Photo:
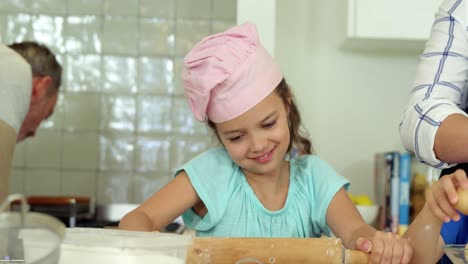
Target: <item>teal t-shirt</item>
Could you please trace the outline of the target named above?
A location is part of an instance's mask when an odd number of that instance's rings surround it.
[[[227,237],[293,237],[298,238],[319,237],[323,234],[330,235],[330,231],[326,222],[326,211],[334,195],[343,187],[348,188],[350,182],[339,174],[325,162],[316,156],[310,155],[301,156],[290,160],[290,183],[286,203],[282,209],[275,211],[271,211],[265,208],[256,196],[247,181],[242,171],[230,158],[226,150],[221,147],[209,150],[199,155],[184,165],[180,170],[185,170],[194,188],[208,210],[207,214],[202,218],[191,209],[183,213],[184,223],[190,228],[196,230],[198,236]]]

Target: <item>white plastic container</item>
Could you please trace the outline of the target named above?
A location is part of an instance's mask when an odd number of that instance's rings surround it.
[[[80,264],[84,263],[91,264],[99,263],[128,264],[136,263],[141,264],[152,263],[181,264],[185,263],[188,248],[192,243],[193,237],[191,236],[153,232],[145,232],[125,231],[113,229],[83,228],[72,228],[67,230],[61,249],[60,264]]]
[[[28,206],[25,197],[19,194],[11,194],[3,203],[0,207],[0,263],[15,263],[38,264],[54,264],[58,263],[60,251],[60,245],[65,233],[66,228],[62,222],[55,218],[45,214],[27,211]],[[13,212],[9,211],[10,204],[17,200],[21,201],[21,212]]]

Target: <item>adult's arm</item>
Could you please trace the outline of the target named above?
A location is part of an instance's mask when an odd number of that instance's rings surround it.
[[[406,149],[415,153],[418,159],[432,166],[440,168],[450,167],[449,163],[460,162],[468,162],[468,117],[461,108],[465,108],[467,104],[467,94],[466,81],[468,74],[468,35],[466,31],[466,0],[444,0],[437,13],[432,27],[431,34],[417,67],[413,88],[409,96],[409,101],[400,125],[400,134],[403,144]]]

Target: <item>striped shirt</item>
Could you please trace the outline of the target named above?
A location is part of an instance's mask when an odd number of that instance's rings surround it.
[[[420,161],[436,168],[445,168],[455,165],[446,163],[437,159],[433,149],[436,132],[440,125],[446,117],[452,114],[466,114],[462,109],[467,108],[467,100],[468,52],[467,13],[468,3],[464,0],[444,0],[436,14],[429,39],[426,44],[424,52],[421,56],[416,71],[416,75],[407,107],[400,124],[400,134],[404,147],[409,151],[413,152]]]

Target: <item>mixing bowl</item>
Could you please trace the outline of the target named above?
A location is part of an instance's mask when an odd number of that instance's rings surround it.
[[[451,261],[455,264],[468,264],[468,250],[466,249],[464,244],[448,244],[443,247],[445,253]]]

